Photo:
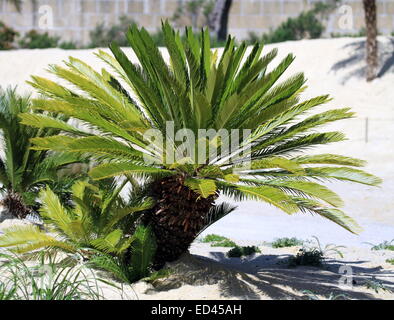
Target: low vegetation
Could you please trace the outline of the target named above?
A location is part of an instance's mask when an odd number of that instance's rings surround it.
[[[343,258],[344,256],[341,250],[339,250],[345,247],[332,244],[328,244],[322,247],[320,242],[317,237],[313,237],[313,240],[305,241],[302,247],[295,256],[290,257],[288,260],[288,267],[304,266],[308,266],[321,267],[328,256],[335,254]]]
[[[236,243],[228,238],[219,235],[213,234],[209,234],[202,239],[201,242],[206,243],[211,243],[211,246],[214,247],[235,247],[236,245]]]
[[[261,252],[259,248],[255,246],[235,246],[235,247],[228,251],[227,254],[228,257],[235,258],[233,257],[239,258],[244,256],[248,256],[252,255],[256,253],[260,253]]]
[[[249,42],[252,43],[259,41],[266,43],[275,43],[287,41],[291,41],[305,39],[313,39],[320,38],[325,28],[323,22],[326,17],[328,12],[332,11],[335,5],[328,4],[321,2],[317,2],[312,9],[301,13],[296,18],[289,18],[271,31],[260,36],[253,32],[249,33]]]
[[[371,244],[371,250],[389,250],[394,251],[394,239],[390,241],[383,241],[382,243],[378,244]]]
[[[307,290],[305,290],[301,292],[304,293],[309,300],[348,300],[351,298],[346,294],[335,294],[332,292],[326,296],[320,297],[315,293],[313,291]]]
[[[271,244],[273,248],[280,248],[287,247],[298,246],[303,245],[304,241],[293,237],[291,238],[286,237],[282,238],[279,238],[277,239]]]
[[[39,263],[33,266],[29,265],[22,259],[18,256],[5,254],[0,254],[0,259],[4,260],[0,265],[0,300],[99,300],[104,298],[99,286],[100,281],[91,270],[82,266],[68,264],[60,261],[54,257],[47,260],[43,258],[39,259]]]
[[[382,291],[391,292],[393,291],[385,285],[382,281],[377,279],[373,277],[374,278],[366,280],[364,284],[366,288],[370,289],[378,293]]]

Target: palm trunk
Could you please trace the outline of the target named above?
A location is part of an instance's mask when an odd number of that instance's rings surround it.
[[[231,10],[232,0],[218,0],[215,2],[215,6],[211,15],[209,25],[210,29],[215,35],[218,40],[225,41],[227,37],[228,31],[228,23],[230,8]]]
[[[23,200],[20,194],[11,190],[11,191],[7,192],[6,196],[1,200],[0,204],[4,206],[5,210],[14,217],[16,218],[23,219],[29,214],[33,211],[25,205]]]
[[[367,81],[371,81],[376,78],[377,73],[378,61],[378,53],[377,30],[377,23],[376,0],[363,0],[364,9],[365,13],[365,17],[367,37],[366,46],[366,54],[367,70],[366,75]]]
[[[150,225],[156,237],[157,247],[156,255],[154,261],[154,267],[159,268],[163,266],[165,262],[173,261],[179,258],[182,254],[186,252],[199,233],[204,227],[207,220],[206,218],[210,208],[214,206],[214,202],[217,196],[211,196],[207,198],[201,198],[201,196],[183,185],[184,179],[182,176],[176,176],[163,179],[155,182],[152,186],[152,196],[156,199],[157,203],[155,207],[145,216],[145,223]]]

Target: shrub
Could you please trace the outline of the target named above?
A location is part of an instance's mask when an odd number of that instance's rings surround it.
[[[88,46],[91,48],[103,47],[107,47],[110,43],[115,42],[120,46],[129,46],[128,39],[127,41],[126,33],[130,25],[135,23],[133,20],[126,16],[121,16],[119,19],[119,23],[111,26],[107,27],[102,23],[97,25],[90,33],[90,42]]]
[[[261,252],[259,248],[255,246],[235,246],[235,247],[228,251],[227,254],[228,257],[237,257],[248,256],[256,253],[260,253]]]
[[[249,42],[254,43],[262,40],[265,43],[274,43],[295,40],[320,38],[325,28],[322,22],[321,22],[329,11],[336,7],[334,5],[317,2],[312,9],[301,13],[296,18],[289,18],[278,26],[278,27],[271,31],[262,35],[261,38],[255,33],[249,33]]]
[[[209,234],[202,239],[201,242],[207,243],[211,243],[211,246],[214,247],[235,247],[236,245],[237,244],[233,241],[225,237],[219,235],[213,234]]]
[[[290,257],[289,261],[288,262],[289,267],[304,266],[310,266],[319,267],[321,266],[324,259],[324,257],[323,252],[316,248],[307,249],[303,248],[301,249],[300,249],[296,256]]]
[[[60,48],[66,50],[70,50],[77,49],[77,47],[78,47],[76,43],[72,41],[63,41],[65,42],[61,42],[58,46]]]
[[[284,237],[285,238],[280,238],[275,240],[272,244],[272,247],[275,248],[279,248],[296,246],[303,245],[304,241],[296,238],[294,237],[290,238]]]
[[[19,46],[22,48],[35,49],[54,48],[58,46],[60,39],[60,37],[54,36],[50,36],[48,32],[44,33],[40,33],[35,30],[31,30],[23,36],[19,42]]]
[[[88,263],[92,266],[109,272],[119,280],[128,283],[132,283],[136,281],[149,276],[152,272],[152,263],[156,249],[156,244],[154,236],[150,228],[143,227],[139,225],[133,235],[133,239],[128,254],[115,256],[101,252],[94,256]],[[160,272],[153,275],[151,281],[161,277]],[[168,274],[165,271],[164,276]]]
[[[39,228],[31,225],[12,227],[4,230],[4,234],[0,236],[0,247],[7,247],[18,253],[27,253],[36,250],[48,249],[69,252],[83,252],[82,248],[92,248],[100,251],[117,255],[124,254],[130,245],[136,238],[130,235],[131,230],[126,234],[121,227],[122,221],[129,217],[134,221],[139,217],[138,213],[151,207],[153,203],[148,199],[126,203],[119,195],[126,182],[117,187],[115,181],[109,181],[100,185],[94,185],[85,181],[78,181],[72,187],[72,196],[73,208],[67,208],[61,204],[59,199],[50,188],[43,189],[40,193],[40,201],[42,205],[39,212],[47,227],[53,231],[49,234]]]
[[[205,243],[213,242],[217,242],[227,240],[229,239],[225,237],[215,234],[210,234],[206,236],[201,240],[201,241]]]
[[[17,32],[0,21],[0,50],[9,50],[14,48],[13,46],[15,39],[19,34]]]

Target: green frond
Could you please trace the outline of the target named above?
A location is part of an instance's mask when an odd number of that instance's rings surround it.
[[[23,113],[19,115],[22,124],[28,125],[42,129],[43,128],[51,128],[58,129],[63,131],[81,135],[85,135],[85,132],[82,131],[71,125],[70,125],[63,121],[49,116],[37,114],[27,113]]]
[[[366,165],[366,161],[350,157],[340,155],[332,154],[320,154],[316,155],[304,156],[300,156],[290,159],[301,165],[308,164],[325,164],[342,165],[358,167],[362,167]]]
[[[335,179],[339,180],[355,182],[367,185],[374,186],[381,184],[382,180],[379,178],[373,175],[361,170],[347,167],[315,167],[311,168],[307,168],[305,169],[308,176],[326,179]]]
[[[268,203],[277,207],[286,213],[291,214],[297,212],[298,208],[293,201],[292,198],[282,191],[278,189],[273,187],[263,186],[254,187],[244,186],[237,186],[236,188],[244,194],[247,199],[267,202]]]
[[[185,185],[195,192],[199,194],[204,198],[206,198],[210,196],[215,194],[217,190],[217,186],[213,180],[206,179],[202,179],[188,178],[185,181]]]
[[[348,216],[340,210],[335,208],[330,208],[322,207],[318,202],[306,199],[294,198],[294,202],[295,201],[299,207],[301,211],[317,214],[325,218],[330,220],[335,223],[349,231],[355,234],[361,233],[362,229],[355,220]]]
[[[39,249],[52,247],[53,248],[58,248],[65,251],[70,252],[76,252],[76,247],[69,243],[60,240],[50,235],[45,232],[40,230],[38,226],[30,225],[25,226],[20,226],[8,228],[4,230],[4,234],[0,236],[0,247],[9,247],[13,251],[20,253],[28,252]]]
[[[117,176],[129,174],[136,175],[154,175],[159,176],[172,175],[173,171],[153,167],[149,167],[135,164],[127,162],[119,162],[117,163],[110,163],[99,165],[94,168],[90,170],[89,175],[94,179],[103,179],[112,177]]]

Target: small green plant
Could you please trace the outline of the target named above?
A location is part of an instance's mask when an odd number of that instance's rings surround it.
[[[19,42],[19,46],[22,48],[34,49],[55,48],[59,45],[60,37],[54,36],[50,36],[48,32],[42,33],[40,33],[35,30],[31,30],[24,35]]]
[[[218,242],[226,240],[229,240],[226,237],[215,234],[210,234],[206,236],[200,241],[204,243]]]
[[[387,259],[386,262],[390,264],[394,265],[394,259]]]
[[[228,251],[227,254],[228,257],[237,257],[239,258],[243,256],[248,256],[256,253],[260,253],[261,252],[259,248],[255,246],[235,246],[235,247]]]
[[[56,260],[56,256],[53,256],[46,262],[43,254],[37,266],[28,266],[21,257],[14,255],[0,254],[0,258],[4,260],[0,266],[0,300],[98,300],[104,298],[99,287],[99,280],[92,271],[86,268],[82,265],[77,266],[66,263],[62,263]],[[111,283],[106,281],[107,285]]]
[[[212,247],[235,247],[236,245],[237,244],[233,241],[229,239],[228,239],[221,241],[212,243],[211,246]]]
[[[323,252],[316,248],[312,248],[308,249],[304,248],[301,248],[296,255],[297,256],[290,257],[288,261],[288,266],[290,267],[303,266],[311,266],[318,267],[322,266],[322,265],[324,258]]]
[[[340,249],[345,247],[332,244],[328,244],[323,248],[319,240],[316,236],[312,236],[313,240],[305,241],[303,247],[298,251],[297,255],[289,258],[288,263],[289,267],[301,266],[312,266],[319,267],[323,264],[325,257],[332,254],[336,254],[343,258],[344,256]]]
[[[319,239],[315,236],[312,236],[313,240],[308,240],[310,241],[305,242],[306,246],[309,247],[316,248],[322,252],[324,256],[333,255],[331,254],[336,254],[340,257],[343,258],[344,256],[343,252],[339,249],[345,248],[345,246],[338,245],[332,244],[326,244],[323,249]]]
[[[394,239],[390,241],[385,241],[379,244],[375,244],[367,243],[371,245],[371,250],[389,250],[394,251]]]
[[[287,247],[298,246],[303,245],[304,241],[293,237],[291,238],[285,237],[283,238],[279,238],[275,240],[272,244],[272,247],[275,248],[280,248]]]
[[[119,280],[128,283],[132,283],[143,278],[148,277],[152,275],[153,280],[165,275],[161,273],[152,274],[152,263],[156,250],[156,244],[154,236],[150,228],[141,226],[138,226],[133,236],[133,240],[128,251],[121,255],[114,256],[114,255],[99,252],[89,260],[89,265],[109,272]]]
[[[219,235],[213,234],[209,234],[202,239],[201,242],[206,243],[211,243],[211,246],[214,247],[235,247],[236,245],[236,243],[228,238]]]
[[[63,41],[65,42],[61,42],[58,46],[60,48],[66,50],[70,50],[77,49],[77,47],[78,47],[76,43],[72,41]]]
[[[116,42],[120,46],[128,46],[129,44],[126,35],[128,29],[131,24],[135,24],[133,20],[126,16],[121,16],[119,19],[119,23],[113,25],[107,28],[103,23],[97,25],[90,33],[90,41],[89,48],[108,47],[109,43]]]
[[[94,184],[84,181],[78,181],[72,187],[72,208],[65,207],[60,200],[49,187],[40,191],[40,201],[42,205],[39,212],[45,223],[45,226],[51,230],[51,234],[35,226],[31,225],[12,227],[4,230],[4,234],[0,235],[0,247],[7,247],[18,253],[26,253],[44,249],[58,250],[68,252],[83,252],[82,248],[91,248],[106,253],[121,255],[126,251],[132,242],[138,241],[138,235],[131,234],[127,227],[122,228],[122,223],[127,219],[133,222],[138,218],[143,210],[149,209],[152,205],[151,199],[147,198],[130,199],[128,203],[119,195],[127,181],[119,185],[112,179]]]
[[[261,41],[265,43],[274,43],[288,41],[306,39],[304,38],[311,39],[320,38],[325,28],[322,22],[330,11],[335,8],[335,4],[328,4],[321,2],[317,2],[312,9],[301,13],[295,18],[290,17],[273,30],[260,36],[253,32],[249,33],[249,42],[253,43]]]
[[[379,280],[374,277],[371,278],[373,279],[368,279],[365,283],[364,285],[369,289],[373,290],[377,293],[379,293],[379,291],[383,291],[392,292],[392,290],[387,287],[383,282]]]
[[[333,38],[348,37],[362,37],[366,36],[366,28],[364,27],[362,27],[358,32],[354,33],[331,33],[331,37]]]
[[[17,32],[0,21],[0,50],[9,50],[14,48],[14,44],[15,38],[19,35],[18,32]]]
[[[350,297],[346,294],[335,294],[331,292],[329,295],[322,297],[326,300],[348,300],[349,298]],[[302,293],[306,295],[309,300],[322,300],[317,294],[310,290],[303,290]]]

